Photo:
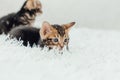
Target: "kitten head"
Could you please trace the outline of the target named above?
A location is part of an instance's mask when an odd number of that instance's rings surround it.
[[[24,5],[23,8],[26,10],[33,12],[37,15],[42,13],[42,5],[40,1],[38,0],[27,0]]]
[[[69,31],[71,27],[75,24],[75,22],[67,23],[69,24],[57,25],[51,25],[47,22],[43,22],[42,28],[40,30],[40,34],[42,41],[45,45],[46,46],[50,48],[51,49],[52,48],[56,48],[60,50],[64,49],[62,48],[64,47],[66,47],[64,46],[68,47],[69,39]]]
[[[18,14],[19,14],[19,18],[18,16],[19,19],[16,19],[20,21],[19,22],[25,25],[32,25],[34,23],[36,16],[40,15],[41,13],[42,15],[42,6],[39,0],[27,0],[24,4],[22,8],[21,9]]]

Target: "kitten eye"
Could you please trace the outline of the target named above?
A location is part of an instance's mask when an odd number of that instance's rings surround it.
[[[66,38],[64,41],[64,42],[68,42],[69,39]]]
[[[58,38],[54,38],[53,40],[54,42],[58,42]]]

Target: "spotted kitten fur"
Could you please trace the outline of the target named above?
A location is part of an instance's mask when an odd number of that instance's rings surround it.
[[[0,34],[4,33],[7,34],[8,34],[9,31],[14,28],[20,26],[29,26],[27,25],[31,26],[30,25],[32,26],[34,22],[36,17],[41,14],[42,14],[42,6],[40,1],[38,0],[26,0],[24,4],[21,9],[17,12],[16,13],[12,13],[2,17],[1,19],[0,17]]]

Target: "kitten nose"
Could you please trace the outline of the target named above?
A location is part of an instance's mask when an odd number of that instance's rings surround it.
[[[62,50],[64,48],[60,46],[59,49],[60,50]]]
[[[62,50],[64,46],[64,44],[62,40],[62,38],[60,43],[59,41],[59,46],[60,50]]]
[[[64,45],[62,43],[60,46],[61,51],[63,49]]]
[[[65,46],[60,46],[62,48]]]

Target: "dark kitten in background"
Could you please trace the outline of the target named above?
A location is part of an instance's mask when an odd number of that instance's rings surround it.
[[[41,11],[42,6],[39,0],[27,0],[24,4],[20,10],[21,11],[16,12],[18,13],[14,13],[8,14],[8,15],[1,18],[0,21],[0,34],[4,33],[7,34],[12,28],[22,25],[23,26],[24,25],[25,26],[32,25],[35,20],[35,19],[37,15],[42,13],[42,9]]]

